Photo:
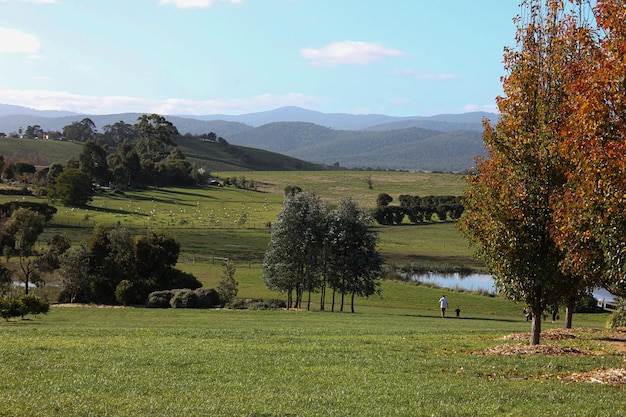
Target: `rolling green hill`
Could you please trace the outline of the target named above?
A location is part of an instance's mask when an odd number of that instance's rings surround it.
[[[273,152],[241,146],[231,145],[227,147],[220,147],[215,143],[202,141],[191,137],[181,137],[175,141],[188,160],[200,167],[204,167],[211,171],[245,171],[249,170],[262,171],[270,170],[274,171],[315,170],[323,169],[321,166]],[[12,161],[27,161],[39,166],[48,166],[54,162],[63,164],[72,157],[77,159],[82,149],[82,144],[55,140],[0,138],[0,155]]]

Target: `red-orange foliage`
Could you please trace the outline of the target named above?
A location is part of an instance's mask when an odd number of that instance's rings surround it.
[[[581,49],[585,48],[586,58],[571,68],[574,79],[568,86],[569,108],[570,114],[562,129],[563,141],[559,144],[558,153],[566,160],[567,172],[567,181],[559,198],[554,202],[557,209],[555,237],[560,246],[568,252],[564,267],[571,271],[577,271],[590,279],[600,280],[615,293],[626,297],[626,69],[626,3],[622,0],[598,0],[595,12],[597,27],[594,32],[595,37],[587,36],[581,44]]]

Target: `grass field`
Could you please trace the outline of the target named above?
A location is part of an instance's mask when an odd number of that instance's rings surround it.
[[[312,311],[253,311],[75,307],[54,306],[46,316],[0,323],[0,416],[351,416],[519,416],[524,415],[575,416],[626,415],[621,387],[568,381],[569,375],[601,368],[623,368],[625,358],[606,342],[607,332],[581,329],[603,329],[607,314],[575,315],[576,338],[544,343],[576,348],[582,355],[479,355],[487,348],[524,342],[502,340],[503,335],[531,331],[518,305],[502,298],[394,281],[382,281],[382,295],[356,300],[356,313],[318,312],[317,295],[312,296]],[[440,174],[372,173],[373,189],[367,188],[364,172],[328,173],[252,173],[244,174],[258,184],[259,192],[222,188],[177,188],[98,195],[88,209],[60,208],[43,236],[42,243],[55,232],[66,230],[76,244],[88,237],[97,222],[109,227],[122,223],[140,234],[148,228],[164,228],[175,235],[183,247],[178,267],[196,275],[206,287],[215,287],[222,274],[219,257],[235,258],[240,297],[276,298],[281,296],[264,288],[261,279],[261,261],[269,236],[268,222],[274,222],[287,184],[315,191],[332,204],[342,196],[351,196],[364,208],[372,207],[378,193],[423,195],[446,194],[459,195],[464,187],[460,176]],[[452,223],[379,227],[380,247],[389,264],[480,265]],[[461,318],[440,319],[437,300],[445,292],[452,308],[461,307]],[[38,290],[54,299],[54,285]],[[544,322],[545,330],[562,326],[562,322]],[[23,197],[0,197],[2,203]]]
[[[487,348],[509,343],[500,338],[514,332],[526,332],[530,329],[517,308],[502,300],[469,294],[458,294],[466,307],[461,319],[438,319],[435,298],[440,290],[414,286],[396,289],[404,301],[389,300],[385,307],[370,305],[357,314],[296,312],[292,311],[160,310],[133,308],[53,307],[49,315],[31,320],[0,323],[0,416],[317,416],[519,416],[523,415],[574,416],[626,415],[621,388],[599,384],[563,382],[570,374],[599,368],[623,367],[623,358],[602,342],[604,332],[582,333],[578,339],[560,342],[597,355],[553,356],[488,356],[477,354]],[[576,325],[601,327],[606,315],[576,316]]]

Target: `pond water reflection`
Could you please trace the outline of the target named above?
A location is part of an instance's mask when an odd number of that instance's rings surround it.
[[[470,274],[448,273],[427,273],[423,274],[413,274],[411,280],[426,284],[435,285],[442,288],[459,289],[470,291],[480,291],[487,292],[492,294],[496,294],[495,286],[491,275],[474,273]],[[604,289],[599,288],[594,291],[595,298],[601,301],[605,301],[610,302],[614,301],[614,296]]]

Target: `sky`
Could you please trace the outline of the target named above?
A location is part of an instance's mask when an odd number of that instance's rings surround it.
[[[297,106],[326,113],[383,114],[401,117],[497,110],[494,99],[501,94],[502,61],[504,46],[514,46],[515,27],[512,19],[520,12],[518,0],[111,0],[0,0],[0,103],[24,106],[42,110],[65,110],[88,114],[110,114],[131,112],[185,115],[242,114],[270,110],[285,106]]]

